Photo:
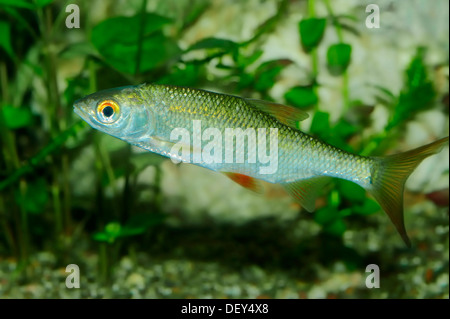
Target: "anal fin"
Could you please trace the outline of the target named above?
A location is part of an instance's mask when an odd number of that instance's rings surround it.
[[[224,175],[228,177],[233,181],[244,187],[257,193],[263,193],[263,187],[260,182],[256,179],[252,177],[242,174],[230,172],[223,172]]]
[[[320,177],[315,177],[297,181],[289,183],[283,183],[282,185],[285,189],[294,199],[300,203],[303,208],[310,212],[315,211],[315,203],[319,192],[330,179],[330,177],[322,176],[318,176]]]

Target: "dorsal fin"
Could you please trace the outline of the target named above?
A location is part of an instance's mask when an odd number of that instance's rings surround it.
[[[300,203],[303,208],[310,212],[315,211],[315,203],[319,192],[323,187],[331,178],[324,176],[320,176],[307,179],[297,181],[290,183],[286,183],[282,184],[286,191],[296,200]]]
[[[228,177],[233,181],[244,187],[257,193],[262,194],[263,192],[263,188],[260,182],[256,179],[252,177],[242,174],[230,172],[223,172],[224,175]]]
[[[256,107],[260,110],[274,117],[283,124],[296,128],[296,122],[303,121],[309,117],[308,113],[305,112],[293,107],[285,105],[267,101],[255,99],[244,99],[249,103]]]

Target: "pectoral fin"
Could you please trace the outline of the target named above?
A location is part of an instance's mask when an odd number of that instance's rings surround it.
[[[151,136],[146,141],[138,143],[133,144],[137,146],[146,149],[150,151],[159,153],[164,150],[166,156],[172,158],[173,162],[185,161],[189,162],[194,159],[195,161],[195,156],[201,155],[202,151],[200,147],[195,147],[189,143],[184,143],[180,141],[176,142],[169,141],[161,139],[155,136]],[[181,152],[184,159],[182,160],[178,157]],[[177,157],[173,157],[171,154],[176,154]]]
[[[237,173],[227,172],[223,172],[224,175],[228,177],[233,181],[244,187],[257,193],[263,193],[263,187],[260,182],[256,179],[252,177],[245,175]]]
[[[290,183],[286,183],[282,184],[286,191],[308,211],[311,212],[315,210],[315,203],[318,196],[319,192],[331,178],[321,176],[297,181]]]

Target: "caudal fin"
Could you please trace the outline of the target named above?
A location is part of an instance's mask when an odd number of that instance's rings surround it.
[[[403,206],[403,199],[404,185],[408,177],[421,162],[423,160],[429,156],[438,153],[448,142],[450,138],[446,137],[432,143],[407,152],[380,158],[377,158],[379,164],[372,174],[372,187],[368,190],[376,199],[392,221],[405,243],[410,247],[411,245],[404,225]]]

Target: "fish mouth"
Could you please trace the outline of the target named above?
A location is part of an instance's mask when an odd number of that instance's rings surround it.
[[[92,126],[93,124],[92,120],[90,119],[95,115],[82,100],[76,100],[73,107],[75,113],[79,116],[85,121]]]
[[[77,115],[81,116],[86,112],[82,109],[85,107],[85,103],[82,102],[82,100],[76,100],[74,103],[73,107],[74,111]]]

